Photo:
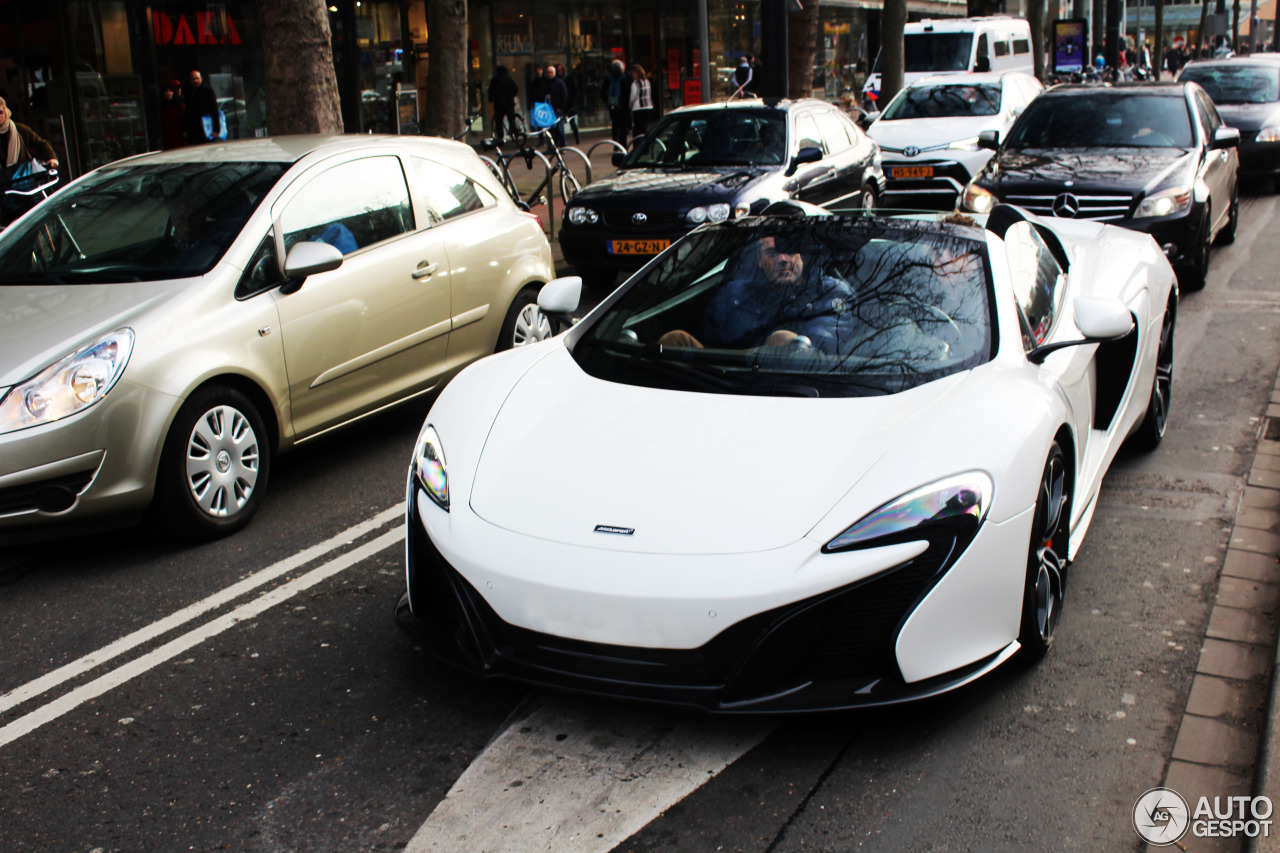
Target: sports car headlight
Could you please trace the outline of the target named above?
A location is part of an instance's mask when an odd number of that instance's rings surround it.
[[[448,512],[450,503],[447,466],[440,439],[433,426],[429,424],[423,428],[416,442],[412,462],[412,473],[417,484],[438,506]]]
[[[734,206],[733,213],[734,217],[746,216],[750,214],[751,209],[751,205],[749,202],[741,201]]]
[[[45,369],[28,381],[12,388],[0,403],[0,434],[55,421],[77,413],[95,404],[109,392],[121,375],[128,361],[134,341],[134,333],[127,328],[114,331],[79,349]]]
[[[998,200],[991,192],[975,184],[970,184],[965,187],[962,196],[962,204],[965,209],[977,213],[989,213]]]
[[[911,491],[869,513],[824,546],[825,553],[872,546],[890,540],[901,541],[924,536],[925,528],[936,525],[957,526],[975,529],[985,516],[990,505],[993,489],[992,480],[985,473],[974,471],[949,477]]]
[[[575,225],[592,225],[597,223],[599,219],[597,212],[590,208],[582,207],[570,207],[567,216],[569,222]]]
[[[1260,130],[1256,139],[1257,142],[1266,143],[1280,142],[1280,127],[1266,127]]]
[[[1188,187],[1175,187],[1154,194],[1142,201],[1139,205],[1135,214],[1135,218],[1161,217],[1183,212],[1190,208],[1192,200],[1192,190]]]
[[[718,203],[713,205],[693,207],[686,214],[686,221],[692,224],[698,224],[708,221],[717,222],[729,219],[730,207],[727,203]]]
[[[975,151],[979,150],[978,137],[973,137],[952,142],[948,145],[948,149],[959,150]]]

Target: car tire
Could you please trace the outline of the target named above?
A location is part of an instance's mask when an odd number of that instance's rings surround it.
[[[1019,639],[1022,659],[1031,664],[1043,658],[1053,643],[1064,598],[1070,525],[1070,499],[1065,456],[1058,444],[1054,441],[1047,458],[1038,489],[1028,549],[1027,567],[1022,606]]]
[[[538,289],[534,287],[525,287],[517,296],[510,306],[501,328],[495,351],[499,352],[533,343],[551,337],[554,333],[550,318],[541,312],[537,304]]]
[[[1206,286],[1210,260],[1210,231],[1211,209],[1206,206],[1195,242],[1195,256],[1191,264],[1180,271],[1178,278],[1180,287],[1186,291],[1197,291],[1202,289]]]
[[[1239,212],[1239,207],[1238,188],[1233,194],[1229,213],[1228,222],[1218,234],[1214,244],[1220,246],[1231,245],[1235,240],[1238,228]]]
[[[206,541],[216,539],[238,531],[248,523],[261,505],[270,473],[272,451],[266,425],[254,403],[242,392],[226,386],[208,386],[193,393],[178,411],[171,426],[162,451],[156,490],[156,513],[165,531],[185,538]]]
[[[878,198],[874,185],[868,184],[863,187],[861,202],[861,208],[865,211],[875,211],[878,207]]]
[[[1177,293],[1173,292],[1170,297],[1163,316],[1152,391],[1148,407],[1143,420],[1131,440],[1132,446],[1139,451],[1148,452],[1157,448],[1164,437],[1171,400],[1173,380],[1174,336],[1176,321]]]

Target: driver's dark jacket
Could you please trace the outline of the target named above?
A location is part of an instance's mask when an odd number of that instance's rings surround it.
[[[765,280],[762,272],[756,270],[755,275],[729,281],[710,300],[695,335],[706,346],[736,349],[760,346],[775,331],[786,330],[808,337],[814,349],[837,356],[841,340],[849,342],[855,318],[851,310],[854,294],[848,283],[830,276],[805,274],[799,281],[780,292]]]

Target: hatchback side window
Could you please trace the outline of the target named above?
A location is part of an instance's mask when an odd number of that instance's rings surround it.
[[[484,188],[468,177],[452,169],[425,159],[414,157],[413,164],[428,211],[433,225],[460,215],[496,204],[496,198]]]
[[[835,113],[827,111],[816,112],[817,123],[826,145],[826,149],[829,154],[835,154],[851,147],[849,137],[845,130],[844,123]]]
[[[309,181],[286,206],[281,217],[286,252],[297,242],[312,241],[329,243],[340,249],[344,255],[413,230],[415,225],[405,177],[398,157],[380,156],[351,161],[332,167]]]
[[[249,264],[245,269],[234,293],[237,299],[244,299],[284,283],[285,279],[280,271],[275,248],[274,234],[269,232],[255,252]]]
[[[1025,349],[1030,350],[1045,341],[1058,315],[1064,291],[1063,285],[1064,273],[1049,249],[1029,222],[1024,221],[1013,224],[1005,234],[1006,252],[1008,258],[1013,288],[1019,306]]]
[[[812,147],[824,148],[818,127],[811,114],[806,113],[797,118],[796,126],[798,141],[797,148]]]

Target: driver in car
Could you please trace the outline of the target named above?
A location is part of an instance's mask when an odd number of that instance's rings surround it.
[[[700,348],[704,346],[735,349],[792,346],[804,349],[811,348],[830,355],[837,355],[842,337],[847,339],[854,293],[843,280],[806,269],[798,238],[787,235],[761,237],[756,246],[754,266],[747,275],[732,279],[719,289],[709,302],[695,334],[679,329],[665,333],[658,341],[663,346]]]

